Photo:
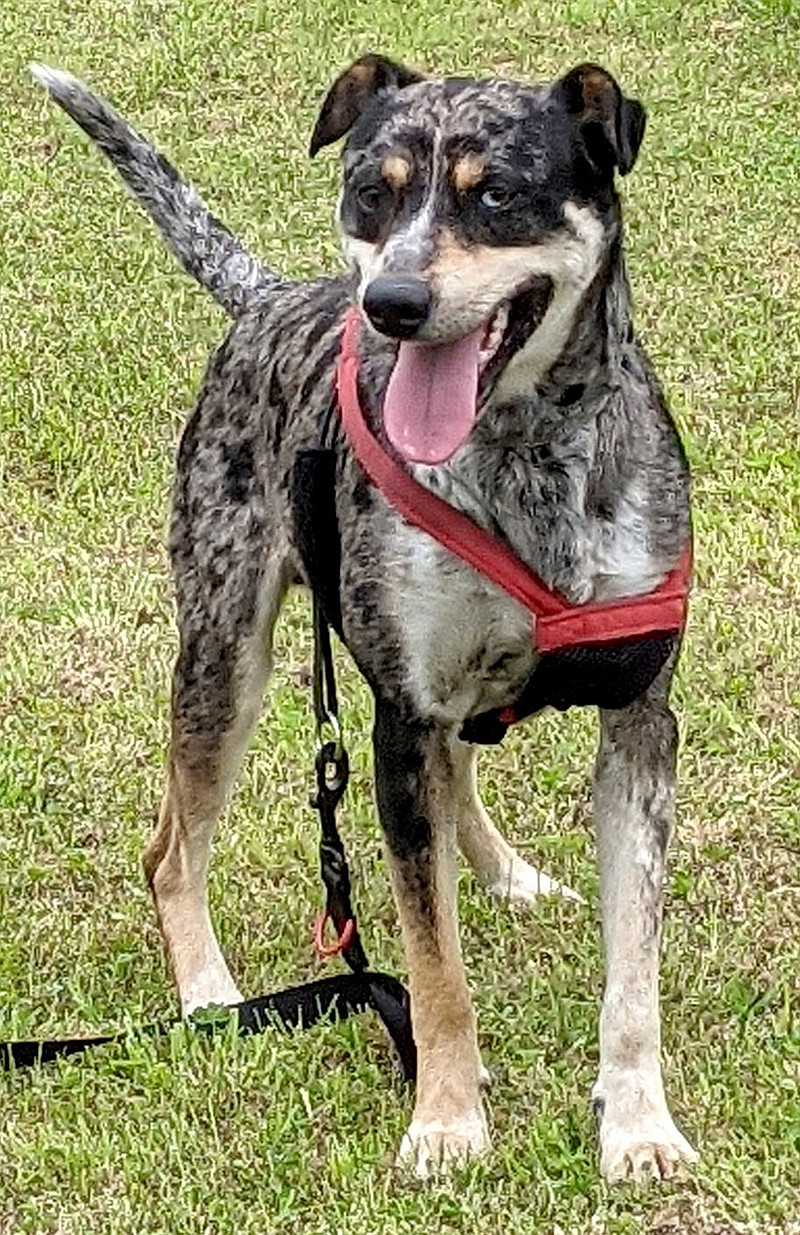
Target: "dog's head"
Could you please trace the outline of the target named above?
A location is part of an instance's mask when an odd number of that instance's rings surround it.
[[[501,80],[431,79],[376,55],[358,59],[334,84],[323,103],[311,141],[311,154],[347,134],[339,218],[345,253],[357,276],[359,304],[377,331],[402,342],[386,399],[384,419],[389,436],[409,459],[434,463],[449,457],[470,431],[479,375],[500,349],[515,310],[534,287],[588,287],[619,227],[614,173],[627,174],[633,167],[644,131],[645,115],[641,104],[625,97],[611,75],[597,65],[583,64],[549,87],[529,87]],[[426,412],[416,427],[407,424],[407,408],[427,385],[442,406],[435,417]]]

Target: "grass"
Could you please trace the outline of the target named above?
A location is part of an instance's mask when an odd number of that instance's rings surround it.
[[[673,849],[663,986],[668,1091],[677,1119],[703,1155],[687,1180],[658,1189],[609,1193],[598,1181],[587,1100],[596,1061],[596,1015],[601,983],[587,772],[595,735],[591,716],[547,717],[485,758],[484,794],[500,825],[536,863],[580,888],[590,907],[545,904],[526,914],[488,904],[465,876],[462,890],[463,938],[493,1090],[494,1156],[438,1189],[419,1190],[393,1177],[388,1156],[410,1114],[410,1097],[391,1076],[380,1031],[369,1018],[291,1038],[193,1040],[179,1029],[163,1042],[137,1039],[76,1062],[0,1078],[0,1232],[45,1235],[291,1230],[369,1235],[430,1231],[717,1235],[797,1231],[800,1184],[800,910],[798,801],[800,672],[800,330],[796,73],[800,20],[796,0],[570,0],[523,5],[516,0],[298,1],[256,0],[8,0],[0,12],[0,630],[0,1039],[133,1026],[174,1007],[138,859],[157,799],[165,743],[169,667],[175,644],[164,542],[172,452],[208,352],[224,331],[222,315],[174,267],[105,165],[25,76],[25,63],[39,58],[89,77],[190,173],[219,212],[270,261],[301,277],[338,261],[331,220],[336,184],[335,158],[304,156],[316,104],[336,68],[370,46],[442,72],[498,72],[543,79],[587,57],[604,61],[651,110],[645,150],[625,193],[638,322],[663,378],[694,466],[698,582],[677,694],[683,737],[679,832]],[[298,598],[282,622],[272,700],[216,846],[211,892],[222,941],[244,990],[252,994],[312,976],[308,925],[318,897],[314,822],[307,808],[312,737],[304,675],[310,653],[306,605]],[[342,681],[356,772],[345,821],[367,946],[378,965],[403,971],[368,781],[369,698],[346,667]]]

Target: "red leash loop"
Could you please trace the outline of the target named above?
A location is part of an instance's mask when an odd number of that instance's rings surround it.
[[[344,928],[333,944],[325,944],[325,934],[327,923],[332,920],[330,913],[326,910],[320,910],[316,917],[314,931],[314,947],[319,959],[329,959],[340,955],[346,951],[352,942],[356,931],[356,923],[355,918],[349,918],[345,924]]]

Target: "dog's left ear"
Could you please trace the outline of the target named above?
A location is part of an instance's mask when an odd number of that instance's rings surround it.
[[[564,100],[568,111],[577,119],[587,156],[598,172],[611,175],[615,167],[621,175],[626,175],[633,168],[644,133],[646,121],[645,109],[639,101],[625,97],[614,78],[600,66],[589,63],[575,68],[557,83],[556,89]]]
[[[392,87],[403,88],[413,83],[424,80],[425,76],[378,55],[369,54],[356,61],[339,77],[331,88],[322,105],[310,142],[310,153],[312,157],[323,147],[336,141],[348,131],[373,97],[379,93]]]

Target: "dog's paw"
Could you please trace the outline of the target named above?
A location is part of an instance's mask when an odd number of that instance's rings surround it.
[[[697,1160],[697,1154],[667,1115],[666,1120],[632,1129],[616,1129],[601,1137],[601,1173],[610,1185],[628,1180],[642,1182],[670,1179],[681,1162],[691,1163]]]
[[[226,1008],[243,1002],[243,996],[227,971],[214,970],[204,972],[197,976],[185,991],[181,991],[181,1008],[183,1017],[188,1018],[203,1010],[215,1008]]]
[[[413,1120],[401,1143],[397,1159],[398,1165],[411,1170],[418,1179],[429,1180],[488,1152],[491,1143],[483,1110],[478,1109],[452,1122]]]
[[[524,905],[532,905],[539,897],[556,895],[573,902],[583,904],[585,899],[572,889],[553,879],[519,857],[515,857],[504,874],[485,884],[485,891],[493,897],[513,904]]]
[[[630,1104],[619,1104],[615,1114],[614,1103],[603,1099],[595,1092],[594,1106],[600,1120],[599,1136],[600,1144],[600,1170],[607,1183],[616,1184],[628,1180],[640,1183],[670,1179],[681,1163],[693,1163],[697,1158],[696,1152],[679,1131],[663,1103],[650,1105],[643,1102],[639,1111],[632,1109]]]

